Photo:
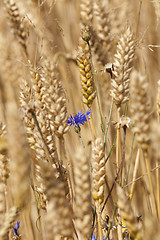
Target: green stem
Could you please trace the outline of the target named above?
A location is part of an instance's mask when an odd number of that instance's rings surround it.
[[[86,151],[85,146],[82,139],[80,134],[78,135],[80,140],[80,141],[86,155]]]
[[[125,108],[123,114],[124,116],[125,114],[127,109],[128,101],[125,103]]]
[[[112,146],[108,155],[105,161],[105,165],[106,164],[111,154],[114,147],[116,141],[117,135],[116,135],[113,142]]]
[[[84,150],[85,155],[87,158],[87,154],[84,143],[82,139],[80,134],[78,135],[82,146]],[[92,166],[91,162],[89,160],[89,164],[91,172],[92,172],[93,169]]]
[[[111,117],[113,106],[113,100],[112,98],[112,103],[111,104],[109,116],[108,121],[107,123],[105,132],[104,137],[104,152],[105,152],[106,138],[108,130]]]

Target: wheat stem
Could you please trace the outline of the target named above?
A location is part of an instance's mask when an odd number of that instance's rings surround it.
[[[133,153],[133,146],[135,137],[135,133],[134,132],[132,138],[131,151],[129,159],[129,164],[127,174],[125,181],[124,187],[126,187],[128,180],[130,170],[131,166],[131,161]]]
[[[160,198],[159,183],[160,180],[159,175],[159,169],[158,164],[158,160],[157,158],[156,165],[156,169],[157,167],[156,172],[156,182],[157,190],[156,188],[157,198],[157,207],[158,217],[160,221]]]
[[[116,135],[113,141],[113,143],[111,147],[110,151],[106,159],[105,160],[105,164],[106,164],[113,150],[117,137],[117,135]]]
[[[146,150],[144,150],[144,158],[147,170],[147,173],[150,186],[151,199],[152,203],[152,210],[154,215],[156,216],[157,214],[156,205],[154,191],[152,178],[151,171],[150,158],[149,160],[148,151]]]
[[[25,230],[26,234],[26,239],[34,240],[35,238],[35,237],[32,224],[30,212],[30,208],[29,206],[25,209],[24,210],[23,218],[26,231]]]
[[[95,138],[97,138],[97,134],[93,121],[92,114],[90,120],[90,121],[92,129],[93,129],[94,134]]]
[[[121,152],[120,145],[121,145],[120,140],[121,142],[120,137],[120,128],[117,128],[117,132],[116,147],[116,160],[117,172],[118,170],[119,164],[121,156]],[[117,109],[117,122],[119,122],[120,118],[120,111],[118,110],[118,106]]]
[[[103,240],[102,229],[101,222],[100,218],[101,220],[101,218],[100,203],[98,199],[96,202],[97,216],[98,230],[99,239],[102,240]]]
[[[118,240],[123,240],[122,233],[122,227],[120,223],[118,221],[117,232],[118,236]],[[120,221],[120,216],[119,219]],[[118,210],[119,212],[119,209]]]
[[[113,106],[113,100],[112,98],[111,108],[110,106],[110,111],[107,124],[106,127],[106,128],[104,136],[104,152],[105,150],[106,142],[106,138],[108,130],[111,117]]]
[[[133,175],[132,184],[129,197],[130,199],[130,203],[132,201],[134,189],[135,189],[135,185],[136,181],[134,180],[136,180],[136,176],[138,168],[140,153],[140,148],[138,148],[136,159],[134,169]]]

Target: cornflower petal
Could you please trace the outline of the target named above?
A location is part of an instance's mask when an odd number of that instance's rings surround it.
[[[82,112],[80,109],[79,112],[75,115],[70,115],[70,117],[68,117],[67,122],[70,126],[74,126],[77,127],[81,125],[84,125],[87,121],[88,120],[90,119],[91,111],[92,110],[87,110],[87,111],[86,113],[82,113]]]
[[[97,240],[95,236],[94,235],[93,233],[91,240]],[[103,236],[103,240],[105,240],[105,236]],[[112,240],[111,238],[110,240]]]
[[[92,238],[91,240],[96,240],[95,236],[94,235],[93,233]]]
[[[19,236],[18,231],[20,224],[21,223],[17,221],[17,226],[15,227],[13,227],[14,233],[16,236]]]

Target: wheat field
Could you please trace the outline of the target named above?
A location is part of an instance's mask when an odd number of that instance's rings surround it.
[[[160,240],[160,232],[160,105],[160,0],[0,0],[0,239],[5,240],[17,239],[32,240],[128,240]]]

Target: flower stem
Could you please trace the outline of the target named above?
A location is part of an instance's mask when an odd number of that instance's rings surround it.
[[[91,128],[93,131],[95,139],[96,137],[97,139],[97,133],[93,122],[92,115],[92,113],[90,117],[90,122]]]

